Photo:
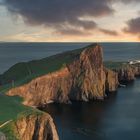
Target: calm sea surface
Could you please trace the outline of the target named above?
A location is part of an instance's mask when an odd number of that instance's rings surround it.
[[[39,59],[59,53],[78,48],[84,47],[91,43],[0,43],[0,73],[2,73],[8,69],[10,67],[16,63],[21,62],[23,62],[35,59]],[[104,51],[104,59],[106,60],[125,61],[133,59],[140,59],[140,43],[100,43],[103,45]]]
[[[133,83],[132,83],[125,88],[120,88],[117,93],[113,94],[107,99],[103,102],[94,102],[86,103],[80,102],[75,102],[71,105],[60,105],[56,104],[48,105],[45,110],[51,114],[54,119],[61,140],[140,140],[140,79],[138,79]],[[25,61],[42,58],[58,53],[78,48],[83,47],[89,43],[78,43],[20,43],[0,43],[0,73],[1,73],[8,69],[12,65],[18,62]],[[104,47],[104,60],[127,61],[133,59],[140,59],[140,43],[101,43]]]
[[[48,105],[48,106],[45,110],[51,114],[55,121],[58,131],[60,138],[60,140],[140,140],[140,79],[125,88],[123,88],[119,89],[118,93],[114,94],[107,99],[103,102],[102,102],[80,103],[76,102],[71,105]]]

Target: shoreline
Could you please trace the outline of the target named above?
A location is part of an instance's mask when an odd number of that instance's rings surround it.
[[[117,91],[119,86],[124,84],[124,81],[128,83],[135,80],[135,76],[140,76],[140,65],[134,65],[132,66],[128,64],[120,62],[115,63],[113,62],[106,66],[103,62],[103,58],[102,54],[103,52],[101,46],[97,44],[93,44],[84,48],[67,52],[53,56],[37,61],[32,61],[28,63],[20,63],[15,65],[4,74],[9,73],[10,79],[17,74],[16,79],[18,80],[14,80],[14,85],[12,81],[11,87],[6,88],[6,95],[13,96],[13,97],[18,96],[24,98],[23,105],[30,107],[37,107],[31,109],[35,110],[39,107],[44,106],[48,103],[52,103],[68,104],[73,100],[79,102],[83,101],[85,102],[89,102],[94,100],[103,102],[107,98],[112,94]],[[21,75],[20,70],[24,70],[26,80],[22,82],[17,81],[25,76],[23,74]],[[46,72],[46,62],[50,65],[50,69]],[[9,79],[4,77],[5,82],[9,82]],[[33,74],[35,70],[41,73],[37,74]],[[54,68],[54,66],[59,62],[61,64]],[[44,71],[40,72],[41,69],[41,68],[45,69]],[[118,69],[113,69],[115,65]],[[53,61],[54,60],[57,62],[55,64]],[[51,69],[53,66],[54,69]],[[52,62],[54,63],[52,66]],[[15,72],[18,71],[19,73]],[[34,67],[34,69],[31,68]]]

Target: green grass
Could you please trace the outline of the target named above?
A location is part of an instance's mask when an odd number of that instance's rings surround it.
[[[6,135],[6,139],[9,140],[17,140],[16,135],[14,131],[14,129],[13,122],[10,122],[9,124],[0,129],[0,131]]]
[[[78,57],[83,49],[86,49],[84,48],[80,49],[79,49],[59,54],[49,57],[40,60],[36,60],[24,63],[19,63],[13,66],[7,71],[4,74],[0,75],[0,80],[2,85],[0,87],[0,93],[5,93],[6,91],[14,86],[15,87],[22,85],[30,81],[35,78],[40,76],[46,74],[56,71],[68,64],[70,63]],[[9,97],[4,94],[0,94],[0,123],[11,119],[17,116],[17,114],[24,111],[30,109],[21,104],[22,100],[21,98],[17,97]],[[123,66],[125,64],[122,62],[105,62],[105,66],[112,69],[117,67],[118,68]],[[88,47],[92,47],[96,45],[97,44],[93,45],[88,46]],[[14,85],[12,85],[12,80],[14,80]]]
[[[16,118],[17,114],[26,110],[30,110],[31,111],[32,109],[21,104],[22,100],[21,98],[16,96],[12,97],[7,96],[4,94],[0,94],[0,124],[1,124],[7,121],[12,119],[12,120]]]
[[[6,96],[4,93],[11,88],[19,86],[29,82],[30,81],[35,78],[58,70],[70,63],[78,57],[83,49],[86,49],[84,48],[80,49],[79,49],[59,54],[49,57],[40,60],[36,60],[28,62],[18,63],[13,66],[7,71],[1,75],[0,76],[0,85],[1,83],[0,90],[0,125],[5,122],[9,120],[11,120],[15,121],[20,118],[31,114],[35,114],[37,115],[41,113],[43,113],[42,112],[32,108],[22,105],[22,100],[21,98],[16,96],[12,97]],[[7,135],[8,140],[16,140],[16,137],[14,136],[13,129],[13,122],[11,122],[2,128],[0,128],[0,132],[1,131]],[[115,62],[107,61],[109,62],[104,62],[104,64],[107,68],[112,69],[118,69],[127,65],[129,65],[125,62]],[[79,80],[79,85],[81,84],[80,82],[82,78],[81,76]],[[94,46],[96,45],[91,45],[87,47],[89,47]],[[14,81],[14,83],[11,82]]]
[[[21,98],[16,96],[12,97],[7,96],[4,94],[0,94],[0,125],[10,120],[16,121],[17,119],[18,114],[22,112],[29,112],[31,113],[33,109],[29,107],[27,107],[21,104],[22,100]],[[6,136],[8,140],[16,140],[15,133],[14,135],[12,124],[14,123],[12,122],[9,123],[4,126],[5,127],[0,128],[0,131],[4,133]],[[34,111],[36,111],[35,109]]]
[[[23,117],[25,117],[29,115],[41,115],[42,113],[42,112],[36,109],[29,107],[25,106],[21,104],[22,100],[21,98],[16,96],[12,97],[7,96],[4,94],[0,94],[0,125],[10,120],[11,120],[13,121],[7,124],[1,128],[0,127],[0,131],[4,133],[6,136],[8,140],[16,140],[16,136],[15,136],[16,134],[14,132],[14,128],[13,126],[14,122]]]
[[[83,50],[86,48],[93,47],[97,45],[95,43],[84,48],[78,49],[71,51],[66,52],[52,56],[48,57],[43,59],[26,62],[18,63],[11,67],[11,68],[1,75],[0,76],[0,81],[1,85],[0,88],[0,92],[4,93],[8,90],[12,88],[13,86],[16,87],[24,84],[29,82],[33,79],[46,74],[56,71],[60,69],[70,63],[78,57],[79,57],[80,54],[82,50]],[[13,81],[15,82],[12,82]]]
[[[7,71],[1,75],[0,76],[0,82],[2,86],[0,87],[0,91],[3,91],[4,89],[11,88],[12,84],[12,81],[14,81],[14,85],[16,86],[21,85],[30,81],[35,78],[40,76],[46,74],[56,71],[63,67],[65,65],[71,62],[77,57],[78,57],[80,53],[83,49],[78,49],[76,50],[67,52],[60,54],[59,54],[49,57],[40,60],[36,60],[28,62],[19,63],[13,66]]]
[[[116,69],[116,70],[127,66],[130,65],[126,62],[117,62],[111,61],[107,61],[105,62],[104,63],[105,67],[111,69]]]
[[[19,63],[13,66],[7,71],[4,74],[0,75],[1,86],[0,87],[0,124],[11,119],[12,119],[16,118],[17,114],[26,110],[31,109],[25,106],[21,104],[22,100],[21,98],[17,97],[9,97],[4,94],[7,90],[13,87],[13,86],[16,87],[23,84],[28,82],[37,77],[41,75],[47,74],[57,70],[74,60],[78,56],[82,49],[78,49],[78,50],[71,51],[60,54],[55,55],[50,57],[39,60],[36,60],[24,63]],[[12,85],[12,80],[14,80],[14,85]]]
[[[17,136],[15,135],[17,135],[15,131],[14,132],[15,127],[14,123],[15,124],[17,120],[24,118],[30,115],[42,115],[43,113],[44,112],[35,109],[31,109],[27,108],[22,112],[21,112],[18,114],[15,115],[17,116],[13,118],[13,121],[12,121],[6,125],[4,127],[0,128],[0,131],[4,133],[6,136],[8,140],[17,140]]]
[[[22,100],[21,98],[16,96],[12,97],[7,96],[3,93],[6,93],[6,91],[14,87],[16,87],[24,84],[27,83],[33,79],[42,75],[44,75],[58,70],[70,63],[78,57],[83,49],[86,49],[84,48],[81,49],[79,49],[72,51],[67,52],[60,54],[59,54],[49,57],[39,60],[35,60],[33,61],[20,63],[16,64],[13,66],[7,71],[1,75],[0,76],[0,125],[5,122],[11,120],[15,121],[20,118],[18,117],[23,117],[30,114],[30,113],[35,114],[39,114],[42,112],[35,109],[22,105]],[[8,139],[9,140],[16,140],[16,138],[13,133],[13,129],[12,126],[13,122],[10,122],[10,123],[0,129],[3,133],[5,133]],[[89,47],[93,46],[92,44],[91,46],[87,46]],[[12,82],[13,80],[14,82],[14,83]]]
[[[39,76],[53,72],[63,67],[67,64],[71,62],[78,57],[79,57],[79,55],[84,48],[80,49],[79,49],[71,51],[45,58],[40,60],[36,60],[24,63],[19,63],[13,66],[7,71],[2,75],[0,76],[0,80],[2,84],[0,87],[0,93],[4,93],[8,90],[13,87],[12,82],[10,81],[14,80],[14,87],[16,87],[24,84]],[[17,114],[21,112],[29,109],[29,108],[24,106],[21,104],[22,100],[21,98],[17,97],[9,97],[4,94],[0,94],[0,123],[11,119],[17,116]],[[104,62],[105,66],[112,69],[119,68],[125,65],[127,65],[123,62],[115,62],[107,61],[109,62]],[[90,47],[92,46],[87,46]]]
[[[60,54],[55,55],[50,57],[39,60],[32,61],[25,63],[19,63],[13,66],[7,71],[2,75],[0,76],[0,80],[2,84],[0,88],[0,123],[8,120],[14,117],[19,113],[23,111],[29,109],[21,104],[22,100],[21,98],[17,97],[9,97],[4,94],[7,90],[13,87],[12,82],[10,81],[14,80],[14,87],[16,87],[23,84],[28,82],[37,77],[57,70],[74,60],[78,55],[80,53],[81,49],[78,49],[78,50],[67,52]]]

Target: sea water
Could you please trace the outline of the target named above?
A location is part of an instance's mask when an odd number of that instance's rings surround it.
[[[16,63],[21,62],[25,62],[30,60],[39,59],[53,55],[59,53],[63,52],[80,48],[84,47],[92,43],[0,43],[0,73],[2,73],[5,71],[10,67]],[[135,59],[140,59],[140,43],[98,43],[101,44],[103,46],[104,54],[104,60],[115,61],[127,61]]]
[[[84,103],[85,102],[74,102],[70,105],[60,104],[50,104],[43,110],[51,114],[54,119],[58,132],[60,140],[139,140],[140,138],[140,108],[139,110],[140,104],[140,79],[137,79],[135,82],[131,83],[125,88],[120,88],[117,93],[111,94],[105,101]],[[70,50],[83,47],[91,43],[0,43],[0,73],[2,73],[15,63],[19,62],[23,62],[35,59],[39,59]],[[140,43],[100,43],[103,45],[104,53],[104,61],[127,61],[136,59],[140,59]]]

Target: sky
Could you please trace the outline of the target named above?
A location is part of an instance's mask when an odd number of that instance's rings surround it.
[[[140,42],[140,0],[0,0],[0,41],[9,42],[119,42]]]

